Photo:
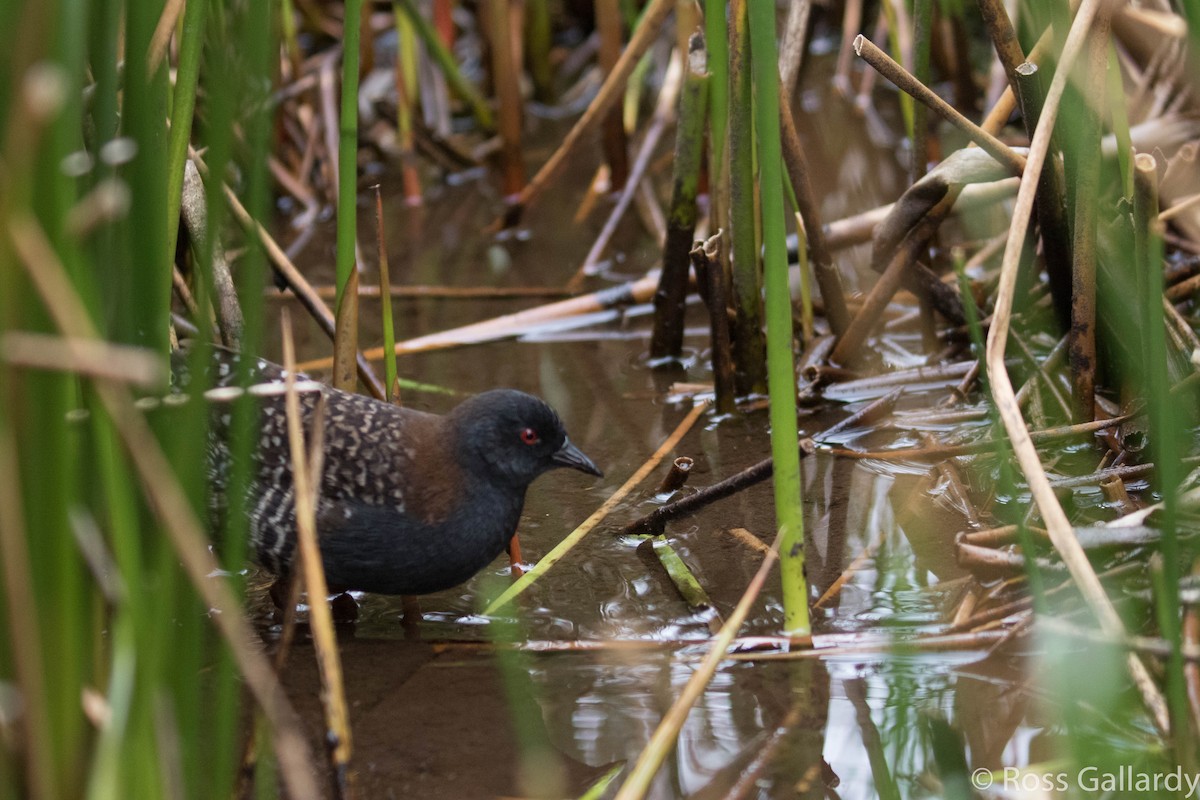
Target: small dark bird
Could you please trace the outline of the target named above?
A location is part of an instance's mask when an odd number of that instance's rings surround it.
[[[305,380],[299,384],[304,430],[310,433],[319,395],[324,395],[324,465],[317,511],[318,538],[328,584],[340,590],[413,595],[442,590],[466,581],[504,551],[517,530],[527,487],[544,472],[566,466],[600,477],[600,469],[568,439],[557,413],[542,400],[515,390],[493,390],[471,397],[443,416],[396,406]],[[252,453],[254,467],[246,498],[251,553],[257,563],[280,576],[288,574],[296,547],[294,495],[281,366],[259,359],[254,371],[257,384],[247,391],[259,400],[259,437]],[[233,462],[229,440],[230,408],[224,402],[241,393],[230,385],[236,354],[217,350],[215,388],[207,396],[217,403],[208,448],[211,514],[218,525],[226,513]]]

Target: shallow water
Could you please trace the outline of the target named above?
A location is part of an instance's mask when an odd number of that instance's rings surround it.
[[[475,615],[511,572],[506,557],[460,588],[420,598],[421,624],[403,627],[401,599],[361,595],[359,621],[341,633],[359,782],[368,797],[462,798],[525,795],[576,796],[614,762],[633,762],[697,665],[710,632],[707,616],[689,611],[644,543],[615,535],[622,525],[649,510],[665,466],[522,597],[516,632]],[[930,719],[949,719],[963,733],[972,768],[1028,763],[1046,731],[1026,718],[1027,659],[1007,648],[956,652],[841,655],[784,662],[726,661],[687,720],[674,752],[656,779],[652,797],[909,797],[941,794],[929,741]],[[606,472],[603,480],[565,471],[545,475],[530,490],[519,532],[525,561],[534,562],[589,515],[659,446],[692,407],[666,399],[672,381],[708,382],[705,322],[697,307],[686,344],[694,355],[686,367],[655,371],[646,367],[647,318],[606,323],[560,338],[500,342],[401,358],[401,376],[467,393],[505,385],[541,395],[560,412],[572,439]],[[812,618],[817,637],[866,631],[903,636],[941,629],[960,596],[964,572],[954,562],[953,535],[969,525],[924,465],[844,460],[820,453],[803,461],[807,570],[815,599],[856,560],[854,575]],[[480,232],[501,206],[485,177],[432,190],[425,209],[405,209],[383,174],[393,283],[560,287],[573,274],[603,221],[597,213],[579,225],[571,220],[598,153],[530,211],[522,235],[498,241]],[[667,527],[667,536],[725,618],[757,569],[762,556],[728,532],[738,527],[769,543],[774,535],[773,493],[765,482]],[[801,135],[824,155],[812,156],[830,220],[892,200],[902,176],[892,153],[863,140],[846,104],[822,89],[804,93]],[[721,480],[770,454],[766,411],[718,422],[705,417],[672,454],[695,458],[690,488]],[[395,301],[398,340],[450,328],[534,305],[530,300],[421,300]],[[612,279],[641,276],[660,252],[630,215],[616,241]],[[319,739],[318,681],[310,650],[303,642],[292,656],[288,686]],[[741,634],[774,636],[784,620],[776,578],[754,605]],[[805,412],[800,424],[810,436],[865,404],[867,397],[846,397]],[[333,228],[324,225],[299,259],[307,274],[328,280]],[[496,636],[538,643],[589,643],[589,652],[510,652],[490,644]],[[378,302],[363,300],[361,347],[380,344]],[[457,402],[452,396],[409,391],[404,403],[440,412]],[[918,336],[907,332],[891,341],[895,363],[922,354]],[[373,204],[363,201],[361,239],[373,268]],[[303,330],[305,356],[327,355],[327,346],[311,326]],[[920,444],[919,431],[883,434],[879,444]],[[522,758],[541,744],[551,756],[523,773]],[[864,449],[881,437],[850,433],[839,441]],[[856,272],[859,253],[842,262],[848,274]],[[924,408],[929,398],[908,397],[910,408]],[[541,122],[539,132],[556,139],[552,124]]]

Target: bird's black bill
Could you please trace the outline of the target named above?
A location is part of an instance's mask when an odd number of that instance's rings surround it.
[[[563,445],[552,457],[552,461],[558,466],[573,468],[602,478],[603,474],[585,454],[570,441],[566,440]]]

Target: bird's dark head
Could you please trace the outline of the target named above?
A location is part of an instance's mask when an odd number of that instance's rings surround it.
[[[597,476],[603,475],[592,461],[570,441],[556,412],[545,402],[533,396],[514,390],[493,390],[475,396],[463,402],[448,415],[460,443],[459,452],[468,471],[503,477],[506,482],[523,488],[544,472],[557,467],[569,467]]]

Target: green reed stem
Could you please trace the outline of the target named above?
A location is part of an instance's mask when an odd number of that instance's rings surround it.
[[[336,308],[340,316],[346,286],[356,268],[355,252],[357,219],[356,214],[357,189],[358,97],[360,53],[360,31],[362,0],[346,0],[343,27],[342,91],[339,124],[337,229],[336,256]]]
[[[201,56],[207,19],[208,2],[188,2],[185,7],[168,147],[167,196],[167,253],[175,253],[180,217],[181,193],[188,146],[190,142]],[[210,237],[219,235],[218,229],[210,227]]]
[[[736,314],[731,331],[734,349],[736,387],[739,395],[763,392],[766,386],[766,365],[762,334],[762,304],[756,217],[756,197],[754,175],[755,154],[753,94],[751,80],[751,43],[748,33],[747,0],[733,0],[730,11],[732,22],[730,41],[730,114],[728,124],[730,159],[730,205],[732,244],[732,298]]]
[[[796,410],[795,366],[787,258],[782,178],[783,170],[779,114],[778,63],[774,4],[750,2],[748,15],[755,97],[754,107],[759,159],[766,296],[768,382],[777,525],[781,539],[780,552],[786,632],[805,636],[810,630],[807,583],[804,573],[804,534]]]
[[[1166,698],[1170,716],[1173,749],[1178,763],[1185,768],[1194,768],[1196,760],[1184,668],[1180,611],[1180,583],[1183,557],[1178,538],[1178,492],[1183,476],[1180,442],[1188,440],[1188,434],[1171,398],[1167,340],[1163,307],[1163,253],[1162,224],[1157,219],[1159,209],[1156,158],[1147,154],[1135,156],[1134,231],[1136,272],[1144,277],[1144,290],[1141,296],[1143,337],[1142,358],[1154,461],[1158,466],[1157,481],[1163,500],[1160,543],[1161,571],[1155,569],[1155,593],[1157,617],[1162,636],[1170,643],[1171,652],[1167,662]]]

